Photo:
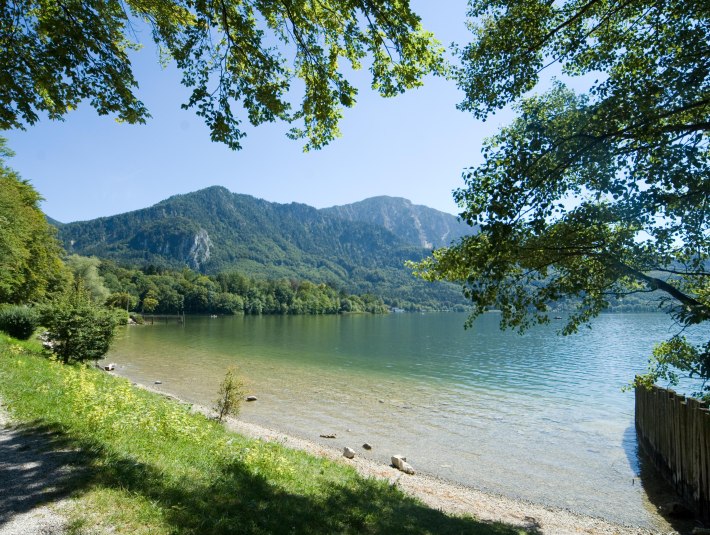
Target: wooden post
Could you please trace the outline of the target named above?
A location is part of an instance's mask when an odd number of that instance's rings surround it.
[[[639,386],[635,393],[635,420],[639,444],[662,474],[676,489],[679,494],[694,508],[699,519],[705,522],[710,522],[710,411],[707,404],[695,399],[687,398],[672,391],[657,387],[648,390]]]

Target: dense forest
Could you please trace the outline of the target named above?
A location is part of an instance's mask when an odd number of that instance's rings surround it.
[[[143,313],[170,314],[186,313],[199,314],[331,314],[354,312],[387,313],[392,307],[408,311],[441,310],[442,306],[432,302],[428,308],[423,303],[414,303],[401,299],[389,301],[373,293],[349,294],[330,285],[292,278],[266,279],[251,277],[235,271],[204,275],[187,268],[172,270],[151,265],[143,267],[122,267],[114,262],[72,255],[65,260],[77,276],[88,282],[94,279],[81,264],[95,266],[99,285],[103,285],[102,296],[109,305]],[[657,311],[657,295],[636,294],[619,298],[609,297],[609,311],[617,312]],[[576,305],[576,300],[562,300],[555,310],[563,312]],[[461,311],[466,309],[460,305],[448,309]]]
[[[149,266],[144,269],[121,267],[112,262],[92,259],[81,259],[85,262],[95,262],[100,281],[110,293],[106,297],[106,302],[112,306],[145,313],[176,314],[181,312],[199,314],[332,314],[354,312],[387,313],[389,309],[382,299],[371,294],[349,295],[326,284],[294,279],[262,280],[248,277],[236,272],[222,273],[210,276],[200,274],[188,268],[178,271]]]

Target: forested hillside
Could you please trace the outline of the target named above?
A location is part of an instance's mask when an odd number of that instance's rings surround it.
[[[68,252],[108,259],[122,264],[177,269],[187,267],[206,274],[236,271],[250,277],[277,279],[293,278],[327,284],[349,293],[380,295],[391,305],[400,307],[449,308],[463,303],[459,287],[441,283],[432,284],[414,278],[404,264],[408,260],[420,260],[429,252],[409,236],[402,236],[378,224],[338,216],[332,209],[320,210],[301,204],[278,204],[230,192],[222,187],[211,187],[193,193],[175,196],[145,209],[90,221],[69,223],[59,226],[59,236]],[[435,234],[436,230],[426,229],[427,234]]]

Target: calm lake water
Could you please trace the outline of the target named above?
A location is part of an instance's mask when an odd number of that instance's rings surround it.
[[[237,364],[257,402],[244,404],[240,418],[335,447],[351,446],[361,454],[387,464],[392,453],[405,454],[416,469],[487,491],[565,508],[635,526],[664,528],[638,477],[640,470],[633,419],[633,393],[621,391],[636,373],[644,371],[652,346],[678,330],[664,314],[605,315],[595,320],[592,328],[567,338],[554,335],[563,322],[534,329],[522,335],[499,331],[497,314],[485,315],[465,332],[463,313],[336,316],[188,317],[185,326],[172,322],[124,329],[107,358],[119,364],[119,373],[145,385],[161,380],[160,388],[195,403],[211,404],[227,366]],[[337,440],[318,439],[321,433],[337,433]],[[359,447],[367,441],[375,447],[368,454]]]

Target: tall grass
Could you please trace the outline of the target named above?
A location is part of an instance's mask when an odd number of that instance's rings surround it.
[[[0,334],[0,399],[18,421],[24,422],[22,434],[50,436],[63,447],[78,450],[76,475],[62,482],[71,498],[69,512],[71,532],[78,534],[96,526],[116,533],[185,534],[307,534],[356,533],[404,534],[419,533],[513,534],[521,531],[504,525],[483,523],[470,518],[449,516],[431,509],[382,481],[363,478],[348,466],[287,449],[279,444],[249,439],[226,431],[220,424],[191,412],[188,406],[133,387],[126,381],[85,366],[61,364],[44,357],[35,342],[20,342]]]

